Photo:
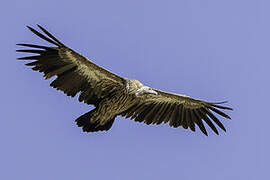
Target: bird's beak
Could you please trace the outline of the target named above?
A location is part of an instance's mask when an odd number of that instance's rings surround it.
[[[151,89],[147,92],[151,94],[158,95],[158,93],[152,89]]]

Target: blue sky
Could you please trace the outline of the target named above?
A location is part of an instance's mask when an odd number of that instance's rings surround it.
[[[101,0],[77,1],[58,1],[10,0],[3,3],[0,13],[1,21],[1,44],[2,67],[0,73],[1,83],[0,170],[1,179],[97,179],[110,179],[114,180],[125,179],[183,179],[187,180],[202,179],[252,179],[267,179],[269,163],[269,139],[268,127],[270,123],[268,118],[270,49],[270,2],[265,0],[204,0],[180,1],[138,0],[134,1],[124,0],[105,1]],[[78,102],[76,98],[67,97],[49,86],[49,81],[43,80],[42,75],[34,71],[15,60],[20,55],[15,53],[16,43],[46,43],[33,35],[25,26],[29,25],[34,26],[38,23],[42,25],[68,46],[91,59],[96,63],[124,77],[134,78],[151,87],[183,94],[210,101],[219,101],[228,100],[234,111],[229,113],[233,120],[222,120],[228,131],[217,136],[210,131],[208,138],[198,131],[193,133],[182,128],[173,129],[165,125],[158,126],[141,124],[118,116],[111,130],[107,132],[85,134],[77,127],[74,121],[77,117],[93,108]]]

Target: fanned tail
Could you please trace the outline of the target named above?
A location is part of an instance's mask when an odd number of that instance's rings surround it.
[[[111,128],[113,123],[115,119],[115,117],[111,119],[108,121],[103,125],[100,124],[99,121],[91,122],[91,119],[95,110],[95,109],[84,114],[75,120],[78,126],[78,127],[82,127],[82,128],[84,132],[88,132],[105,131],[103,130],[107,131]]]

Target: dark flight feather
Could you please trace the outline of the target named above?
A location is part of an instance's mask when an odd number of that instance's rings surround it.
[[[52,40],[40,33],[31,27],[29,26],[27,26],[27,28],[42,39],[46,40],[46,41],[55,45],[59,47],[62,47],[60,46],[62,45],[58,44]]]
[[[56,42],[61,46],[63,47],[66,46],[62,43],[51,34],[41,26],[39,25],[37,25],[43,32]]]

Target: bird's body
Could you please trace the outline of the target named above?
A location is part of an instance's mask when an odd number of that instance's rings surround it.
[[[132,79],[125,79],[124,83],[118,86],[118,88],[107,97],[103,99],[95,109],[89,112],[84,115],[77,119],[77,122],[79,126],[83,126],[83,130],[87,131],[91,131],[88,126],[84,126],[86,122],[90,120],[92,124],[98,123],[97,127],[100,126],[104,126],[105,124],[114,120],[116,116],[124,112],[137,103],[136,101],[138,100],[139,96],[146,94],[157,94],[150,88],[141,84],[138,80]]]
[[[32,70],[43,72],[46,80],[57,75],[57,77],[51,84],[52,87],[62,91],[69,96],[73,97],[80,92],[79,101],[96,106],[95,108],[81,116],[76,121],[78,126],[83,128],[83,131],[90,132],[110,129],[115,119],[118,115],[133,119],[139,122],[143,122],[147,124],[157,124],[169,122],[169,126],[176,127],[181,126],[186,129],[189,128],[194,132],[196,124],[206,136],[207,132],[204,126],[203,121],[208,124],[213,131],[218,134],[218,132],[212,121],[225,131],[224,127],[222,124],[211,111],[230,119],[230,117],[219,109],[233,110],[231,108],[219,105],[221,103],[212,103],[196,99],[183,95],[164,92],[144,85],[137,80],[125,78],[119,76],[95,64],[90,60],[80,55],[63,44],[43,28],[40,25],[39,27],[47,36],[42,34],[30,27],[27,27],[35,34],[45,40],[57,46],[58,47],[52,47],[29,44],[17,44],[21,46],[34,48],[28,49],[16,50],[20,52],[34,53],[39,55],[17,58],[21,60],[34,60],[36,61],[25,64],[29,66],[34,66]]]

